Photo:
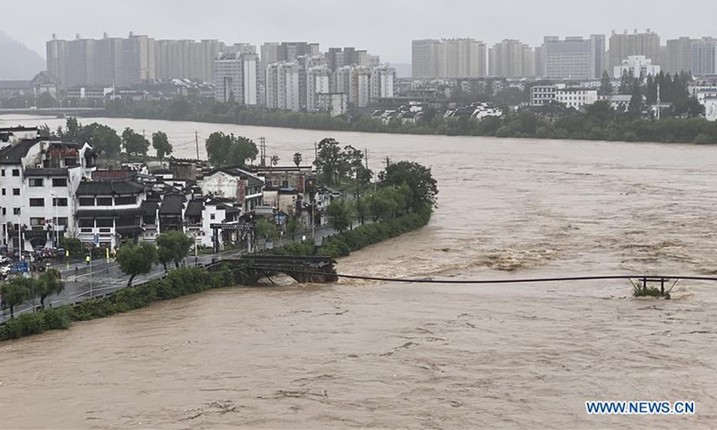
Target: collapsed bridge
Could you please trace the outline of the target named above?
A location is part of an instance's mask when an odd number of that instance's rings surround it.
[[[262,277],[270,278],[280,273],[286,274],[300,283],[319,283],[336,282],[339,277],[334,266],[337,262],[330,257],[319,256],[275,255],[247,254],[237,259],[226,259],[210,264],[207,268],[211,271],[230,270],[239,284],[244,285],[255,285]]]

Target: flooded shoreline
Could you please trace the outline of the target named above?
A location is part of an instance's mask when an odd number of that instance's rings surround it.
[[[633,299],[631,284],[621,281],[488,285],[427,285],[342,280],[325,286],[295,285],[256,289],[230,288],[161,303],[138,311],[76,325],[71,329],[0,345],[0,402],[3,406],[2,426],[17,428],[345,428],[512,428],[521,427],[580,428],[708,428],[716,418],[717,293],[714,285],[695,281],[678,282],[672,300]],[[378,169],[384,157],[413,160],[431,167],[440,189],[438,208],[427,227],[355,253],[339,261],[338,272],[370,276],[481,279],[586,275],[658,274],[712,275],[717,254],[717,222],[712,211],[717,201],[717,148],[693,145],[641,144],[361,134],[221,125],[108,119],[112,127],[168,131],[178,156],[192,156],[195,142],[183,143],[181,136],[218,130],[268,140],[270,151],[289,161],[295,151],[313,154],[313,142],[330,134],[343,144],[369,149],[372,168]],[[584,406],[587,400],[694,400],[698,408],[694,416],[587,416]]]

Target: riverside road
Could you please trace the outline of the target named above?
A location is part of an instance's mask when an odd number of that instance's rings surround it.
[[[103,296],[126,287],[129,276],[122,272],[117,262],[111,259],[94,259],[91,265],[82,262],[57,262],[49,266],[61,272],[64,289],[59,295],[54,295],[46,298],[45,306],[57,306],[76,303],[94,297]],[[236,258],[245,253],[245,250],[231,250],[213,254],[199,254],[196,258],[192,254],[184,259],[184,266],[206,265],[216,261]],[[133,285],[138,285],[147,281],[160,278],[166,274],[162,264],[156,264],[148,274],[136,276],[133,281]],[[16,306],[14,312],[16,316],[29,311],[41,305],[38,297]],[[326,237],[334,233],[333,229],[325,227],[315,231],[316,240],[320,242]],[[0,325],[10,319],[10,311],[8,307],[0,313]],[[292,241],[286,239],[275,242],[278,247]],[[173,268],[175,264],[171,263],[167,265],[168,271]],[[264,245],[259,243],[261,249]]]

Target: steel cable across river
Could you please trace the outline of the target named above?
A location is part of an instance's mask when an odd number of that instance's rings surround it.
[[[57,331],[0,345],[0,428],[227,428],[241,426],[265,428],[406,427],[448,428],[501,427],[706,427],[717,420],[717,330],[717,285],[695,281],[678,282],[671,300],[635,299],[625,281],[488,285],[405,284],[343,279],[328,285],[284,285],[258,289],[229,288],[165,302],[130,313],[74,325],[69,331]],[[195,157],[194,132],[205,138],[213,131],[231,132],[254,139],[267,138],[267,152],[288,164],[296,151],[312,162],[314,142],[328,136],[369,152],[369,167],[378,172],[385,157],[415,161],[430,167],[439,187],[438,206],[428,227],[354,253],[338,262],[339,273],[385,277],[425,277],[457,279],[483,279],[582,275],[672,273],[700,276],[714,275],[717,257],[715,208],[717,201],[717,147],[697,145],[391,135],[93,117],[112,128],[167,132],[177,157]],[[698,412],[691,416],[591,416],[584,413],[586,399],[652,399],[695,400]],[[0,117],[0,126],[48,124],[52,130],[65,121]]]

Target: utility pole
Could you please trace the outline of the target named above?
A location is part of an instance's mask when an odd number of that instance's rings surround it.
[[[198,134],[198,133],[195,129],[195,137],[196,153],[196,157],[198,161],[200,157],[199,152]]]
[[[368,149],[365,148],[365,161],[366,169],[369,169],[368,153]]]

